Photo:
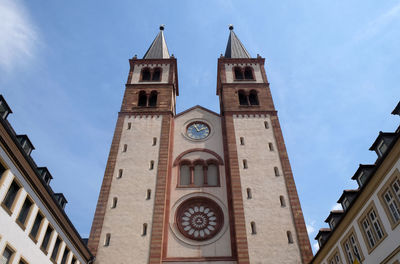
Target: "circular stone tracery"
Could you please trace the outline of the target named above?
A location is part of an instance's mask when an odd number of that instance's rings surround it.
[[[186,237],[195,240],[201,241],[209,239],[213,237],[220,231],[223,224],[223,213],[221,208],[215,202],[210,199],[206,198],[192,198],[185,201],[181,204],[177,210],[176,217],[176,223],[180,232]]]

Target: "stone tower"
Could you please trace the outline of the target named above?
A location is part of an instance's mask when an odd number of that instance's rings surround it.
[[[130,59],[130,70],[125,92],[115,131],[90,235],[89,248],[96,257],[96,263],[215,263],[222,264],[245,263],[308,263],[312,256],[311,250],[298,197],[264,67],[264,59],[251,57],[230,27],[230,34],[225,54],[218,61],[217,93],[220,99],[220,115],[197,105],[179,114],[175,114],[175,102],[178,94],[177,63],[175,58],[169,55],[161,25],[159,33],[142,59]]]

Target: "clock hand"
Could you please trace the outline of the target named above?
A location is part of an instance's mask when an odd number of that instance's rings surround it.
[[[199,130],[196,124],[194,124],[194,126],[197,132],[201,131]]]
[[[204,127],[199,130],[200,131],[207,129],[207,127]]]

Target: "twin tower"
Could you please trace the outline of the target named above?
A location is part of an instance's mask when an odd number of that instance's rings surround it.
[[[308,263],[312,255],[302,212],[277,115],[273,102],[264,66],[265,59],[261,57],[252,58],[231,28],[225,54],[218,59],[217,91],[220,103],[220,114],[197,105],[177,115],[175,110],[176,98],[179,94],[176,58],[169,55],[162,27],[142,60],[135,57],[130,60],[130,69],[122,104],[118,118],[89,239],[89,248],[96,257],[95,264],[192,263],[238,264],[247,263]]]

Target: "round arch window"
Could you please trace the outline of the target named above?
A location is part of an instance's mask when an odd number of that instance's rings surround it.
[[[224,222],[224,218],[222,210],[217,203],[207,198],[201,197],[196,197],[187,200],[182,203],[178,208],[176,214],[176,223],[179,230],[184,236],[190,239],[194,240],[201,241],[209,239],[213,237],[220,232]]]

